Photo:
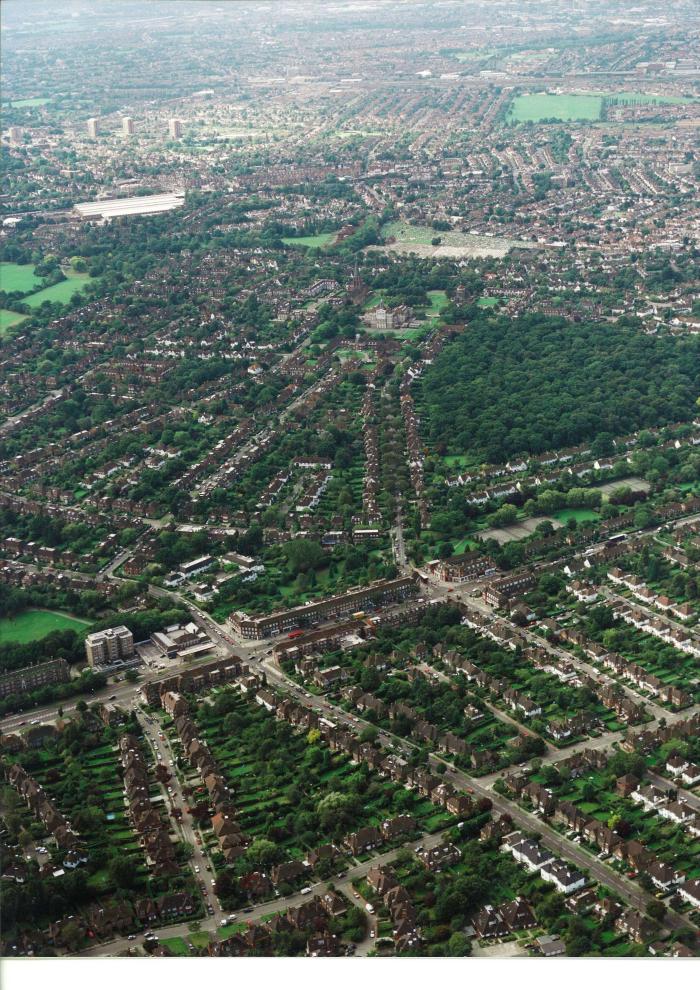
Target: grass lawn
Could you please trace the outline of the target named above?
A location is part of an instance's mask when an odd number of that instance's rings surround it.
[[[0,338],[4,333],[5,331],[27,319],[26,315],[19,314],[6,309],[0,309]]]
[[[587,94],[559,94],[535,93],[516,96],[510,107],[508,117],[509,122],[536,122],[549,119],[564,120],[600,120],[603,101],[602,96]]]
[[[31,108],[43,106],[51,102],[49,98],[30,98],[10,102],[9,106],[16,109]]]
[[[671,105],[681,105],[693,102],[690,98],[659,95],[636,92],[600,93],[607,100],[615,100],[623,104],[646,104]]]
[[[585,521],[598,520],[599,515],[595,510],[582,508],[577,509],[575,508],[568,509],[564,508],[551,513],[552,517],[558,521],[565,524],[571,519],[575,519],[578,522]]]
[[[35,275],[35,266],[31,264],[17,264],[3,261],[0,265],[0,288],[7,293],[16,292],[28,293],[41,283],[41,278]]]
[[[209,932],[199,932],[190,934],[189,940],[198,948],[207,948],[211,937]]]
[[[218,934],[221,940],[228,938],[245,930],[246,926],[245,923],[235,923],[218,928]]]
[[[431,290],[427,294],[431,301],[430,308],[426,310],[426,316],[434,316],[439,314],[440,310],[448,304],[448,299],[446,293],[442,290]]]
[[[282,242],[288,246],[319,247],[325,246],[334,239],[336,232],[313,235],[282,238]]]
[[[390,336],[400,340],[415,340],[419,339],[431,329],[430,325],[426,323],[422,327],[414,328],[405,328],[394,330],[367,330],[368,336],[375,336],[381,334]]]
[[[160,944],[168,948],[173,955],[178,956],[189,956],[189,950],[185,940],[181,937],[172,937],[174,938],[162,939],[159,940]]]
[[[92,278],[88,275],[72,274],[63,281],[25,297],[22,301],[33,308],[38,307],[45,301],[56,302],[64,304],[69,302],[74,293],[81,290]]]
[[[52,632],[69,629],[79,631],[88,627],[91,623],[87,621],[75,618],[62,613],[39,610],[28,610],[13,618],[4,618],[0,620],[0,644],[12,642],[27,643],[41,639]]]
[[[455,467],[459,468],[464,467],[477,467],[478,465],[474,458],[467,455],[458,454],[454,455],[446,455],[443,459],[446,465],[450,467]]]
[[[472,550],[476,548],[477,544],[468,538],[464,538],[453,544],[454,552],[456,554],[464,553],[468,550]]]
[[[477,306],[480,308],[492,308],[499,304],[501,301],[499,298],[490,296],[485,296],[480,298],[477,302]]]
[[[444,232],[438,231],[431,227],[425,226],[420,226],[409,224],[402,221],[393,221],[383,227],[381,233],[385,238],[394,237],[398,241],[420,244],[430,245],[433,238],[440,237],[444,243],[449,243],[448,232]]]
[[[366,311],[370,309],[374,308],[382,303],[383,295],[382,291],[375,291],[368,297],[366,301],[363,305],[363,311]]]
[[[502,53],[502,50],[494,48],[480,48],[456,53],[454,56],[458,61],[463,62],[494,57],[496,55]]]

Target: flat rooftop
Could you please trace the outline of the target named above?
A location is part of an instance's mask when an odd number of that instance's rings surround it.
[[[100,218],[107,219],[122,216],[151,214],[165,212],[184,205],[185,195],[184,191],[144,196],[99,200],[92,202],[78,203],[74,205],[74,210],[82,217],[86,219]]]

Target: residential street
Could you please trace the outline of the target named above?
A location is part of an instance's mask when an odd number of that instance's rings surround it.
[[[540,834],[550,848],[606,886],[624,901],[642,910],[650,898],[638,886],[574,842],[562,836],[533,814],[494,792],[493,785],[500,772],[477,778],[452,768],[448,761],[434,754],[429,758],[433,764],[443,763],[446,767],[446,776],[455,786],[491,800],[497,812],[509,814],[516,826]],[[285,675],[268,656],[270,645],[264,641],[239,646],[229,631],[200,609],[192,606],[181,596],[158,589],[160,595],[174,598],[187,606],[215,643],[228,654],[234,652],[265,676],[269,684],[333,721],[357,732],[372,724],[356,714],[349,714],[323,697],[312,695]],[[204,878],[207,894],[215,913],[201,922],[202,930],[213,932],[224,916],[212,892],[207,858],[197,845],[191,819],[184,811],[185,803],[180,784],[176,779],[172,783],[174,804],[183,808],[182,837],[193,846],[193,867],[199,866],[198,878]],[[556,762],[584,749],[606,750],[623,736],[623,732],[611,732],[556,751],[551,745],[542,759],[544,763]],[[93,700],[105,700],[110,691],[118,703],[131,707],[136,705],[137,692],[144,682],[162,679],[164,674],[148,673],[138,684],[124,684],[107,688],[93,696]],[[142,721],[146,734],[160,761],[169,766],[173,757],[168,742],[160,739],[154,724]],[[283,910],[304,900],[301,894],[256,906],[245,918],[254,921],[273,910]],[[679,713],[670,712],[629,691],[630,696],[643,701],[654,713],[668,723],[689,717],[698,707]],[[382,745],[408,755],[416,744],[383,730],[379,738]],[[88,954],[113,954],[133,946],[133,941],[123,939],[88,950]],[[164,937],[189,934],[188,923],[182,922],[158,931]],[[583,670],[599,677],[599,671],[563,650],[556,651]],[[669,928],[678,929],[689,924],[686,919],[670,911],[666,922]],[[364,874],[370,864],[366,863],[348,870],[348,880]],[[31,715],[47,718],[55,717],[57,708],[47,707]],[[11,716],[3,721],[3,730],[8,731],[19,723],[19,717]],[[503,712],[491,708],[498,717],[520,729],[520,724]],[[469,604],[488,614],[493,612],[482,602],[470,597]],[[381,864],[392,858],[395,852],[374,857],[371,863]],[[467,588],[453,593],[442,592],[442,597],[464,598]],[[168,668],[169,675],[192,666],[185,663]],[[540,646],[546,642],[536,634],[527,632],[528,637]],[[700,802],[693,795],[687,795],[695,808]],[[63,706],[66,713],[75,706]],[[426,841],[437,841],[436,836]]]
[[[237,922],[248,922],[259,921],[273,913],[278,913],[299,905],[313,896],[325,892],[327,882],[320,881],[311,885],[312,894],[296,894],[267,901],[252,908],[236,911]],[[364,902],[355,896],[351,881],[364,877],[371,867],[386,865],[394,859],[398,851],[396,848],[372,857],[347,869],[341,883],[337,879],[329,881],[339,890],[346,894],[355,906],[364,907]],[[142,939],[132,940],[125,937],[96,945],[83,952],[81,956],[113,956],[142,945]],[[179,936],[187,940],[191,933],[190,929],[191,921],[181,921],[172,925],[154,929],[160,940]],[[199,921],[199,930],[214,934],[221,923],[221,918],[230,916],[228,912],[223,912],[219,918],[207,918]],[[441,843],[448,828],[421,839],[420,844],[425,848],[432,848]],[[357,951],[356,956],[365,954],[372,949],[372,941],[368,936],[361,945],[364,951]],[[404,844],[403,848],[411,849],[417,844],[415,840]],[[373,917],[365,911],[370,926]]]
[[[148,741],[158,762],[168,768],[172,775],[167,785],[160,784],[163,799],[174,827],[181,837],[192,849],[190,863],[203,895],[206,905],[213,907],[213,923],[218,923],[223,915],[215,891],[213,867],[204,849],[197,841],[198,834],[191,816],[186,809],[188,805],[167,734],[159,732],[159,723],[153,721],[138,709],[137,716]],[[170,816],[172,809],[179,809],[181,813],[179,821]]]

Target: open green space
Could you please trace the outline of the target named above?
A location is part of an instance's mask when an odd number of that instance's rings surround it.
[[[175,956],[189,956],[189,949],[183,937],[173,937],[172,938],[160,939],[160,944],[170,951]]]
[[[517,95],[509,108],[507,120],[512,123],[553,121],[600,120],[606,104],[614,105],[637,104],[680,105],[692,102],[690,98],[629,91],[622,92],[567,94],[533,93]]]
[[[422,327],[393,329],[391,330],[381,330],[367,329],[366,332],[369,336],[375,336],[382,335],[402,340],[416,340],[422,337],[431,326],[426,322]]]
[[[381,233],[384,238],[394,238],[398,241],[430,246],[432,239],[439,237],[443,243],[452,243],[455,237],[459,239],[460,235],[453,232],[447,232],[439,231],[431,227],[411,224],[401,221],[393,221],[383,226]]]
[[[512,248],[532,249],[532,243],[528,241],[519,241],[504,237],[493,237],[454,230],[438,230],[429,226],[412,224],[402,220],[386,223],[381,229],[381,236],[390,242],[386,247],[390,252],[402,254],[416,254],[421,257],[444,256],[454,257],[503,256]]]
[[[505,54],[505,49],[489,48],[481,48],[470,50],[457,52],[454,56],[459,62],[465,62],[484,59],[493,57],[499,54]]]
[[[623,92],[599,94],[607,101],[615,102],[619,103],[673,105],[682,105],[693,102],[690,98],[674,96],[669,96],[637,92]]]
[[[431,303],[429,308],[426,311],[426,316],[435,316],[439,314],[440,310],[448,305],[448,298],[446,292],[442,290],[432,290],[427,292],[429,298]]]
[[[51,633],[69,629],[79,631],[87,627],[92,623],[62,613],[39,610],[28,610],[13,618],[0,618],[0,644],[13,642],[28,643],[41,639]]]
[[[322,233],[314,235],[306,235],[294,237],[283,237],[282,241],[285,245],[295,247],[295,246],[310,247],[323,247],[330,243],[335,237],[337,232],[331,232],[329,233]]]
[[[477,307],[487,309],[492,308],[498,305],[501,301],[499,298],[490,296],[485,296],[480,298],[477,302]]]
[[[557,510],[551,513],[553,518],[562,523],[566,523],[573,518],[578,522],[598,520],[599,515],[595,510],[582,508],[581,509],[571,508],[573,509],[566,508]]]
[[[466,455],[446,455],[443,459],[446,464],[450,467],[457,468],[470,467],[474,468],[478,466],[478,462]]]
[[[362,307],[364,311],[375,308],[381,304],[383,300],[383,293],[378,290],[370,294]]]
[[[18,264],[11,262],[1,262],[0,267],[0,290],[9,293],[15,292],[28,293],[41,284],[41,278],[35,274],[35,266],[31,264]]]
[[[9,106],[14,109],[34,108],[46,105],[51,102],[50,98],[40,98],[30,98],[12,101],[3,105]]]
[[[453,544],[454,553],[459,554],[464,553],[477,547],[477,544],[473,541],[466,537]]]
[[[27,319],[26,315],[19,314],[6,309],[0,309],[0,337],[7,330],[14,326],[15,326]]]
[[[603,101],[602,96],[587,94],[561,94],[536,93],[532,94],[521,94],[515,97],[509,109],[507,118],[509,122],[539,122],[549,120],[563,121],[574,120],[598,120],[601,116]]]
[[[83,275],[73,274],[62,281],[25,297],[22,302],[34,309],[46,301],[65,304],[69,302],[74,294],[84,288],[86,284],[92,280],[89,275]]]

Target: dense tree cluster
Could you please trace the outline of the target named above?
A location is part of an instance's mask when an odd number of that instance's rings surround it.
[[[474,321],[468,330],[443,351],[423,377],[422,391],[428,411],[428,437],[440,452],[455,454],[470,452],[485,461],[500,463],[519,453],[535,453],[575,445],[603,434],[624,435],[638,428],[687,419],[693,410],[700,379],[700,342],[695,338],[651,338],[612,326],[567,322],[533,313],[515,320],[482,318]]]

